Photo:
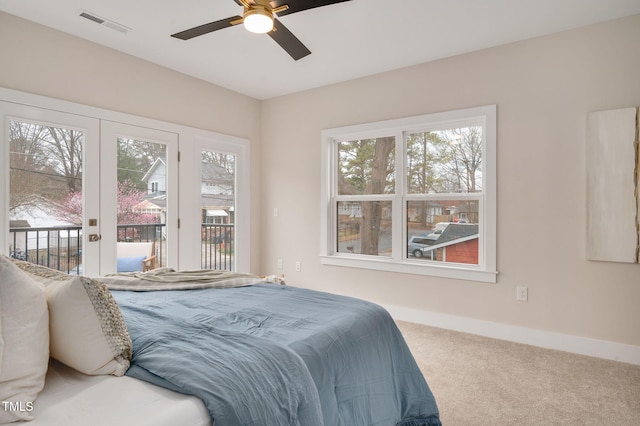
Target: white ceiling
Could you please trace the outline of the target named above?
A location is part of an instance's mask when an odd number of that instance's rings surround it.
[[[284,16],[280,19],[313,53],[296,62],[268,36],[249,33],[240,25],[184,41],[172,38],[171,34],[199,25],[236,15],[242,15],[242,9],[232,0],[0,0],[0,10],[100,44],[259,99],[265,99],[520,40],[640,13],[640,0],[354,0]],[[81,9],[130,29],[124,34],[78,16]]]

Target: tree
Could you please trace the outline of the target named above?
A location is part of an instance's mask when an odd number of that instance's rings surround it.
[[[446,148],[446,143],[437,132],[419,132],[417,133],[411,133],[407,138],[407,192],[415,194],[425,194],[430,192],[434,192],[439,188],[440,178],[437,174],[437,163],[442,161],[442,156],[439,152],[443,152],[441,147]]]
[[[48,134],[47,142],[44,146],[44,148],[53,160],[53,165],[59,174],[65,178],[69,192],[76,192],[80,190],[82,185],[82,167],[83,153],[84,133],[81,131],[48,126],[47,128]]]
[[[118,168],[117,177],[119,182],[129,181],[129,185],[142,191],[146,190],[146,184],[141,180],[157,159],[166,157],[166,145],[157,143],[141,141],[124,138],[118,138]]]
[[[47,149],[50,136],[49,129],[45,126],[33,123],[15,121],[11,120],[9,126],[10,132],[9,136],[10,142],[10,211],[20,207],[28,208],[38,203],[43,199],[57,199],[65,194],[66,179],[58,173],[55,167],[55,163]]]
[[[235,155],[220,152],[212,151],[206,151],[202,151],[202,161],[206,163],[214,164],[221,167],[225,169],[228,174],[235,177]]]
[[[139,191],[128,181],[123,182],[118,182],[117,191],[117,224],[151,224],[160,222],[158,218],[155,214],[141,213],[134,208],[144,200],[145,191]],[[73,192],[69,192],[62,202],[54,205],[54,214],[56,218],[81,226],[83,217],[82,202],[82,192],[77,191]]]
[[[377,138],[376,140],[371,167],[371,177],[367,185],[366,193],[371,194],[381,194],[386,192],[388,176],[393,175],[393,158],[392,154],[395,148],[395,140],[393,137]],[[362,212],[361,244],[362,242],[361,252],[364,254],[379,255],[379,245],[384,202],[377,201],[363,203]]]
[[[155,214],[141,213],[134,208],[143,201],[146,191],[141,191],[135,188],[131,182],[127,180],[123,182],[118,182],[117,191],[117,200],[118,204],[117,213],[117,224],[148,224],[159,223],[159,219]]]
[[[82,192],[78,191],[73,192],[69,192],[65,198],[59,203],[54,205],[53,214],[56,218],[65,222],[69,222],[77,226],[82,226],[83,220]]]
[[[480,126],[451,129],[437,132],[441,140],[447,142],[434,145],[436,155],[435,172],[437,176],[437,183],[436,192],[461,193],[476,192],[480,190],[482,163],[482,130]]]
[[[411,133],[407,139],[407,189],[409,193],[416,194],[443,193],[461,193],[476,192],[481,190],[482,166],[482,128],[478,126],[472,126],[426,132]],[[416,214],[414,221],[426,226],[429,214],[434,214],[429,208],[434,201],[412,201],[412,206]],[[467,212],[472,211],[466,208]]]
[[[421,193],[425,194],[430,192],[443,193],[477,192],[480,188],[482,163],[482,132],[481,127],[475,126],[428,132],[414,133],[408,136],[407,147],[407,155],[408,173],[407,184],[409,193]]]
[[[340,160],[338,174],[338,193],[342,195],[356,195],[360,194],[369,195],[393,193],[395,185],[395,166],[394,161],[395,137],[383,137],[381,138],[346,141],[339,144],[338,153]],[[361,253],[366,254],[378,255],[383,209],[388,202],[382,201],[360,201],[360,207],[361,215],[360,228]]]
[[[407,138],[407,192],[413,194],[426,194],[432,192],[437,192],[440,187],[441,178],[437,173],[437,165],[441,160],[437,147],[446,146],[446,143],[437,132],[419,132],[409,134]],[[429,201],[413,201],[412,204],[416,209],[416,222],[420,222],[424,228],[427,224],[429,211]]]

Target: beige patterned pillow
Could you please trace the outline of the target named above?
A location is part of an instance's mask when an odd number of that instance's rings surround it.
[[[42,285],[36,282],[18,268],[5,256],[0,256],[0,420],[0,424],[23,420],[31,420],[34,401],[44,385],[49,359],[49,334],[47,305]]]
[[[49,307],[50,335],[50,347],[51,357],[83,373],[90,375],[111,375],[122,376],[129,367],[132,354],[132,343],[124,319],[114,298],[103,283],[84,276],[72,276],[52,269],[26,262],[14,260],[15,264],[35,280],[44,284],[47,303]]]

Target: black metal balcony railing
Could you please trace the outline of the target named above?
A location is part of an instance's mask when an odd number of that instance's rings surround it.
[[[16,228],[10,228],[10,256],[14,258],[45,266],[71,274],[82,274],[82,228],[77,226],[66,227]],[[234,260],[234,225],[210,224],[201,224],[201,269],[233,270]],[[157,268],[166,265],[166,229],[164,224],[148,224],[144,225],[133,224],[129,225],[118,225],[118,242],[154,242]]]
[[[234,229],[234,224],[201,224],[201,269],[234,270],[234,252],[235,248]]]

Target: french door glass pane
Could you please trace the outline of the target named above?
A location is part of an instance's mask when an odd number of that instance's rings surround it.
[[[208,150],[202,150],[201,155],[200,213],[201,219],[201,268],[206,269],[228,270],[233,271],[235,262],[235,232],[236,166],[236,155]]]
[[[475,199],[462,199],[458,200],[417,200],[407,202],[407,258],[413,258],[455,263],[478,264],[479,252],[479,202]]]
[[[339,201],[337,205],[338,228],[337,232],[338,238],[337,251],[343,253],[352,253],[392,257],[392,228],[391,224],[392,206],[391,201]]]
[[[122,137],[118,137],[117,168],[117,216],[118,272],[131,272],[166,265],[167,181],[167,148],[165,144]],[[151,258],[155,255],[154,262],[143,265],[142,262],[133,262],[131,258],[143,256]],[[141,243],[150,242],[141,253],[133,249],[134,244],[126,247],[125,243]]]
[[[84,131],[25,121],[9,120],[10,168],[9,180],[10,202],[9,206],[10,228],[9,252],[12,257],[71,273],[81,273],[82,256],[83,192],[83,150],[85,139]]]

